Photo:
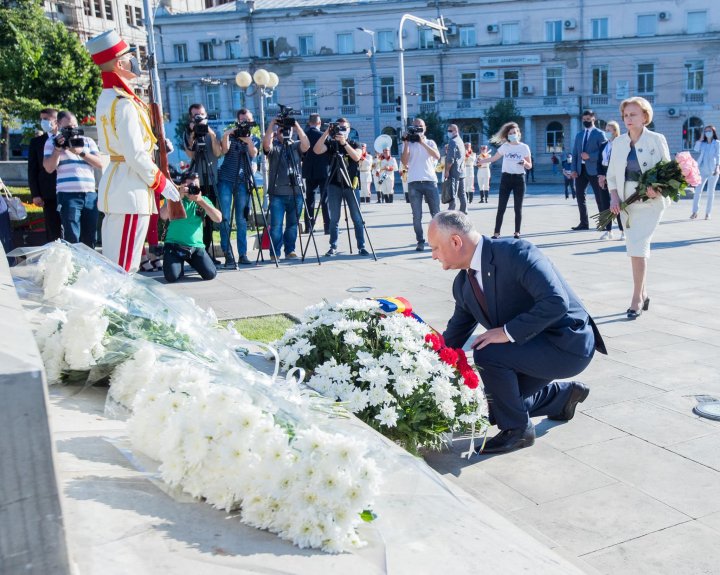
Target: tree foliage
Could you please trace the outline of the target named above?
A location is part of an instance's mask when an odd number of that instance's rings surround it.
[[[513,99],[507,98],[498,101],[495,105],[489,108],[484,111],[484,126],[483,130],[486,136],[490,138],[499,131],[502,126],[508,122],[514,122],[522,125],[523,118],[520,110],[516,105]]]
[[[425,134],[427,138],[433,140],[440,148],[443,143],[445,135],[444,122],[438,112],[426,112],[417,115],[416,117],[421,119],[425,122],[426,128]]]
[[[15,127],[20,122],[35,122],[41,108],[50,106],[70,110],[79,117],[95,114],[95,105],[101,89],[100,74],[77,35],[67,30],[64,24],[50,21],[44,14],[42,4],[39,0],[5,0],[0,3],[0,113],[3,135],[6,140],[9,127]]]

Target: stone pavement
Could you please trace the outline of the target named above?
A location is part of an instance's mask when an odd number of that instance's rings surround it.
[[[720,330],[716,289],[720,282],[720,228],[716,221],[689,221],[689,199],[669,207],[657,232],[649,267],[650,310],[633,322],[624,318],[631,296],[631,268],[621,241],[599,241],[598,231],[573,232],[568,229],[578,221],[576,205],[560,194],[561,186],[531,185],[524,206],[523,237],[544,249],[587,305],[603,333],[611,355],[597,357],[581,378],[592,390],[571,423],[535,420],[538,439],[532,448],[505,455],[462,460],[458,455],[468,441],[457,440],[454,452],[429,455],[426,461],[439,472],[569,558],[579,561],[590,574],[720,574],[720,423],[694,416],[695,395],[720,396]],[[297,315],[307,306],[324,299],[389,295],[405,296],[424,319],[442,331],[452,311],[451,288],[454,272],[444,272],[428,251],[416,253],[409,207],[398,195],[395,203],[363,205],[378,261],[348,254],[347,234],[341,235],[340,256],[330,259],[282,262],[279,270],[268,263],[219,274],[213,282],[202,282],[192,276],[172,288],[211,308],[223,319],[285,312]],[[490,205],[471,203],[470,215],[482,233],[491,234],[495,215],[497,192],[493,189]],[[327,235],[316,235],[320,255],[327,250]],[[512,232],[512,210],[507,211],[503,232]]]

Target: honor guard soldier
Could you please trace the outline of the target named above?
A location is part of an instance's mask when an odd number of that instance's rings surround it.
[[[156,191],[171,201],[179,201],[179,192],[154,163],[152,155],[156,142],[152,130],[147,107],[125,83],[141,75],[140,66],[132,48],[112,29],[88,40],[86,46],[93,60],[101,68],[103,89],[97,103],[96,115],[100,150],[110,156],[110,164],[104,172],[99,185],[98,207],[105,215],[102,225],[102,241],[103,255],[130,273],[138,270],[150,215],[158,212],[154,196]]]

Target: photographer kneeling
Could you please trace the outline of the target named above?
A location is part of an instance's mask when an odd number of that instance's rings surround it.
[[[201,192],[198,173],[188,173],[183,176],[183,183],[178,189],[181,195],[181,200],[187,214],[185,219],[173,220],[169,222],[164,245],[163,264],[164,277],[168,283],[174,282],[184,275],[184,266],[186,262],[199,273],[203,280],[210,280],[216,277],[216,267],[206,250],[203,241],[203,222],[205,214],[212,221],[218,223],[222,220],[222,213],[214,207],[210,200],[204,197]],[[166,202],[160,209],[160,217],[163,221],[168,220],[168,206]]]

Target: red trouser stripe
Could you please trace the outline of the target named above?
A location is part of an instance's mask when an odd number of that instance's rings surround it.
[[[131,214],[126,214],[124,220],[123,228],[120,245],[120,250],[118,262],[117,262],[119,266],[125,268],[124,262],[126,257],[126,251],[127,235],[129,230]]]
[[[125,261],[123,267],[126,271],[130,270],[133,258],[134,252],[135,237],[137,232],[138,214],[129,215],[130,219],[130,231],[127,240],[127,247]]]

